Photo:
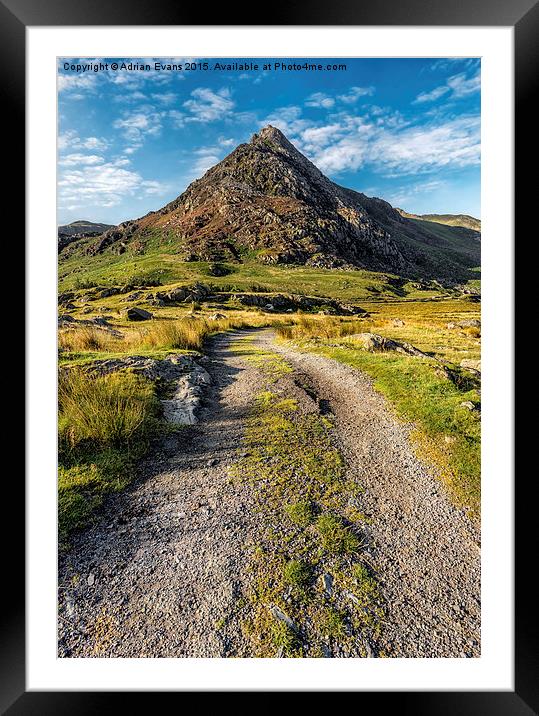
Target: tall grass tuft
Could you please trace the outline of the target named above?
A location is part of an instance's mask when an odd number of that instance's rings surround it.
[[[128,446],[133,440],[147,437],[157,413],[157,404],[152,384],[142,377],[127,373],[114,373],[109,375],[96,377],[78,369],[61,372],[58,387],[60,444],[64,450],[71,450],[86,444],[105,446]]]
[[[280,337],[288,340],[303,339],[307,340],[312,338],[331,339],[342,337],[365,331],[366,329],[364,320],[347,320],[341,317],[325,316],[312,316],[300,314],[296,319],[294,324],[276,326],[276,332]]]
[[[76,352],[109,350],[119,342],[119,339],[107,332],[90,326],[80,328],[61,330],[58,335],[58,345],[62,350]]]

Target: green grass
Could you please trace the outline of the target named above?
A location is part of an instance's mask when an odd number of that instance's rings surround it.
[[[345,270],[317,269],[301,266],[268,265],[258,262],[255,257],[245,257],[243,263],[221,262],[222,267],[228,272],[225,276],[211,276],[212,262],[183,262],[175,252],[174,243],[168,247],[160,242],[154,246],[150,243],[142,256],[129,253],[119,255],[106,253],[95,256],[78,256],[65,259],[60,254],[59,271],[59,291],[69,290],[82,285],[119,285],[143,283],[146,276],[150,282],[159,282],[164,286],[177,283],[188,284],[198,281],[209,283],[217,290],[232,292],[253,292],[263,288],[270,292],[298,293],[312,296],[334,298],[347,301],[361,301],[369,297],[384,298],[436,296],[447,292],[434,289],[427,291],[419,291],[413,287],[413,282],[400,279],[393,275],[362,270]]]
[[[302,527],[306,527],[314,521],[315,515],[313,504],[309,501],[301,501],[290,505],[286,505],[284,509],[286,514],[294,524]]]
[[[470,400],[479,406],[480,398],[476,389],[461,389],[451,381],[440,376],[433,361],[426,361],[391,353],[376,354],[349,347],[333,347],[304,343],[301,348],[332,358],[365,372],[374,378],[374,387],[387,398],[400,418],[407,422],[414,422],[417,429],[412,435],[419,455],[437,466],[456,503],[469,509],[472,515],[478,517],[480,512],[481,481],[480,462],[481,428],[478,411],[470,412],[460,404]]]
[[[350,524],[345,516],[360,490],[358,484],[347,479],[342,458],[332,442],[332,423],[317,413],[306,414],[300,411],[296,401],[286,397],[286,387],[268,377],[272,390],[260,392],[247,425],[245,444],[248,452],[238,460],[233,473],[237,480],[248,480],[251,484],[263,525],[259,543],[252,550],[248,569],[252,576],[252,590],[248,595],[251,611],[242,628],[251,641],[255,657],[275,657],[320,656],[328,639],[337,643],[348,654],[355,654],[354,634],[364,630],[376,641],[383,610],[382,601],[378,593],[360,610],[353,601],[340,609],[347,626],[342,628],[335,621],[336,606],[324,590],[315,588],[318,579],[326,572],[336,575],[335,590],[339,591],[353,581],[353,565],[357,563],[360,540],[356,533],[361,526]],[[290,618],[297,627],[294,631],[276,619],[268,605],[274,605]]]
[[[292,586],[300,588],[304,588],[308,585],[312,578],[312,571],[310,566],[305,562],[301,560],[291,560],[285,564],[283,571],[283,578],[286,583]]]
[[[159,409],[153,386],[149,381],[129,373],[116,373],[98,378],[75,368],[60,373],[59,386],[59,460],[58,493],[59,538],[61,547],[66,547],[72,531],[86,524],[106,494],[123,488],[131,479],[135,463],[147,450],[150,439],[159,423]]]
[[[323,548],[329,552],[337,554],[352,554],[357,552],[360,543],[355,533],[343,521],[340,517],[332,514],[323,514],[318,517],[315,525],[321,541]]]

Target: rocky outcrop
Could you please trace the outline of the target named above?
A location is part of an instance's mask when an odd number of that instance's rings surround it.
[[[281,312],[301,310],[310,311],[318,309],[325,310],[329,313],[333,313],[341,315],[367,315],[366,311],[361,307],[326,298],[320,298],[291,294],[269,294],[259,293],[255,294],[243,293],[219,294],[221,300],[230,299],[244,306],[252,306],[273,311]]]
[[[360,344],[363,349],[372,352],[379,352],[394,351],[415,357],[428,358],[429,356],[409,343],[392,340],[377,334],[366,332],[365,333],[353,334],[349,338]]]
[[[164,418],[171,423],[179,425],[192,425],[198,421],[196,412],[201,403],[204,387],[211,383],[211,378],[205,369],[197,363],[193,356],[182,354],[172,354],[161,360],[153,359],[142,356],[128,356],[121,358],[98,360],[92,363],[88,370],[103,375],[127,369],[131,372],[141,375],[150,380],[163,382],[171,385],[172,397],[161,400]]]
[[[153,314],[139,307],[130,307],[125,311],[125,315],[128,320],[133,321],[142,321],[149,320],[153,318]]]

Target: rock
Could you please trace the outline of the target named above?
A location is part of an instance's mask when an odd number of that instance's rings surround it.
[[[270,606],[270,611],[275,618],[280,621],[284,623],[290,629],[296,632],[298,631],[298,628],[294,622],[283,612],[276,606]]]
[[[457,323],[458,327],[465,328],[473,327],[478,328],[482,327],[481,326],[481,321],[477,319],[466,319],[468,320],[463,320]]]
[[[187,425],[195,424],[198,420],[195,411],[200,405],[202,393],[202,387],[211,383],[211,379],[208,373],[202,367],[195,365],[189,373],[180,377],[177,383],[174,395],[171,399],[162,401],[164,416],[166,420],[174,424]]]
[[[460,403],[460,406],[469,410],[469,411],[473,411],[476,410],[476,407],[473,402],[469,401],[464,401]]]
[[[144,295],[139,290],[128,295],[125,299],[127,301],[131,302],[139,299]]]
[[[95,575],[92,573],[90,573],[87,578],[87,582],[88,586],[93,586],[95,581]]]
[[[405,325],[405,322],[400,319],[393,319],[392,321],[392,325],[396,327],[401,327]]]
[[[389,339],[377,334],[365,332],[351,335],[350,338],[360,343],[363,349],[372,352],[396,351],[410,356],[426,358],[429,357],[409,343],[396,341]]]
[[[460,363],[460,367],[478,372],[481,372],[481,360],[464,359]]]
[[[273,311],[274,309],[274,305],[270,303],[268,303],[264,305],[264,309],[268,311]]]
[[[329,573],[324,573],[321,577],[321,585],[324,592],[329,596],[331,596],[333,591],[333,578]]]
[[[453,322],[450,322],[446,324],[446,328],[449,329],[455,329],[457,326],[457,324]]]
[[[220,313],[215,313],[210,316],[209,316],[208,320],[214,321],[226,319],[226,317],[224,314]]]
[[[139,307],[133,307],[126,310],[125,314],[128,320],[135,321],[141,321],[153,319],[153,315],[149,312]]]

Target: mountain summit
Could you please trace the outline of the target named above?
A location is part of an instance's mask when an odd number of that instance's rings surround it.
[[[196,180],[179,196],[160,210],[110,230],[87,248],[89,254],[107,251],[124,252],[135,243],[141,252],[149,240],[174,243],[184,260],[239,260],[249,255],[262,263],[299,264],[323,268],[361,268],[386,271],[403,275],[453,276],[461,279],[466,268],[479,265],[478,244],[465,235],[467,230],[406,219],[388,203],[340,186],[331,181],[289,141],[279,129],[268,125]]]

